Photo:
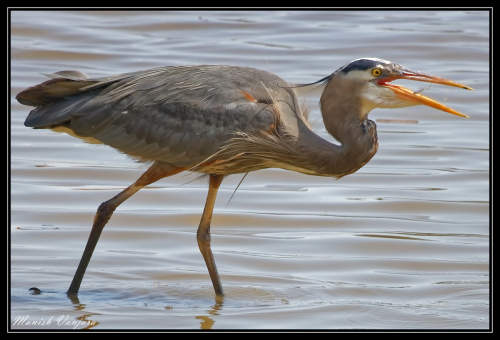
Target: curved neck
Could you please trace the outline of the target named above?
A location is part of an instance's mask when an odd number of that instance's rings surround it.
[[[311,130],[308,134],[304,129],[300,129],[302,138],[302,152],[305,152],[310,160],[308,168],[318,175],[340,177],[353,173],[366,164],[375,154],[378,148],[378,141],[375,123],[367,119],[367,113],[363,107],[361,98],[350,94],[355,93],[361,93],[360,84],[351,82],[336,83],[335,79],[327,84],[320,101],[321,109],[326,130],[342,145],[336,145],[329,142],[316,135]]]

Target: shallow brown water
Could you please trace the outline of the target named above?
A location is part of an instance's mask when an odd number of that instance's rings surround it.
[[[44,12],[14,11],[11,26],[11,301],[11,327],[29,329],[129,329],[134,328],[157,329],[484,329],[489,327],[489,24],[488,12],[361,11],[357,12]],[[207,194],[207,183],[194,180],[197,175],[180,174],[146,187],[118,208],[103,232],[76,300],[65,295],[85,245],[97,206],[135,181],[146,169],[107,146],[90,145],[60,132],[28,129],[22,124],[30,109],[17,103],[14,97],[20,90],[45,80],[41,74],[74,69],[96,77],[167,65],[222,64],[249,66],[272,71],[288,81],[298,83],[314,82],[346,63],[360,57],[378,57],[475,87],[474,92],[434,85],[424,93],[470,116],[469,120],[421,106],[396,110],[374,110],[369,117],[377,122],[380,145],[378,154],[359,172],[337,180],[272,169],[250,173],[227,206],[230,197],[242,176],[233,175],[223,181],[212,220],[212,246],[227,297],[220,303],[215,302],[211,282],[196,242],[196,231]],[[300,91],[309,104],[317,133],[333,142],[324,127],[318,105],[320,89]],[[415,90],[428,86],[423,83],[399,82]],[[34,325],[16,323],[16,318],[27,316]],[[39,287],[41,294],[34,295],[30,288]]]

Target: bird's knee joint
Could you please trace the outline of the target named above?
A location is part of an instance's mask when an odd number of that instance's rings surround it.
[[[211,235],[209,231],[202,231],[198,230],[197,235],[197,240],[198,242],[202,242],[210,244],[211,240]]]
[[[108,201],[107,201],[105,202],[104,202],[98,207],[96,215],[96,218],[100,218],[107,222],[113,213],[116,208],[108,203]]]

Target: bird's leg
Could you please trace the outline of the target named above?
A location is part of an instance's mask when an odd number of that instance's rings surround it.
[[[104,227],[117,207],[127,199],[143,187],[152,183],[162,178],[176,174],[185,170],[185,168],[175,167],[165,163],[155,162],[137,181],[114,197],[107,201],[102,203],[97,210],[91,232],[86,246],[80,262],[71,284],[67,293],[70,294],[77,294],[87,267],[102,231]]]
[[[197,233],[197,239],[199,247],[207,266],[214,288],[216,295],[223,296],[224,294],[223,290],[210,245],[211,240],[210,229],[210,224],[218,189],[225,175],[210,175],[209,188],[208,194],[204,210]]]

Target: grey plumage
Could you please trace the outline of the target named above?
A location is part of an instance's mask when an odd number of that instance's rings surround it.
[[[241,144],[241,136],[253,136],[254,140],[265,136],[262,132],[274,130],[280,121],[279,115],[299,116],[302,120],[306,120],[287,82],[272,74],[251,68],[224,66],[187,66],[159,68],[143,72],[137,72],[99,79],[91,79],[80,73],[67,71],[51,75],[52,79],[31,89],[32,93],[50,86],[51,96],[37,102],[22,99],[30,96],[29,89],[17,97],[21,102],[39,106],[30,113],[24,124],[29,127],[44,128],[62,125],[68,127],[78,136],[94,138],[142,161],[159,161],[178,166],[192,167],[204,161],[209,161],[211,156],[224,148],[224,152],[217,153],[222,161],[245,151],[235,146]],[[245,172],[245,169],[234,170],[229,173]],[[232,139],[239,142],[230,147]],[[61,96],[54,90],[58,85]],[[272,136],[266,142],[273,144]],[[286,126],[281,124],[278,128],[283,130]],[[73,85],[69,90],[67,83]]]

